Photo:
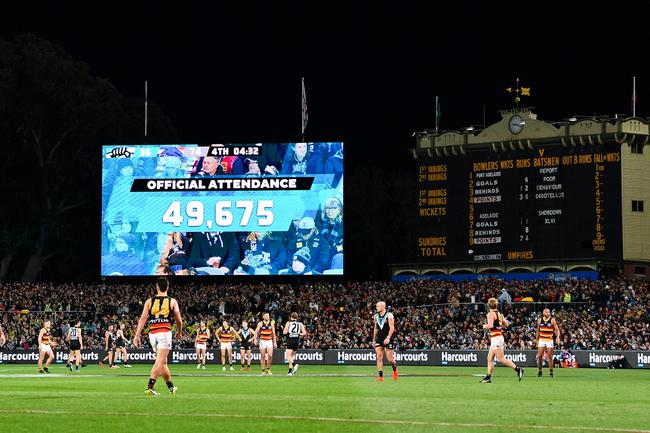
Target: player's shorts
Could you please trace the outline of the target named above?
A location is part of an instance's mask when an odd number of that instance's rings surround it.
[[[228,349],[232,350],[232,342],[227,342],[229,343],[220,343],[220,348],[223,349]]]
[[[538,340],[538,348],[554,348],[554,344],[553,340],[540,340],[542,339]]]
[[[46,344],[40,343],[39,346],[39,351],[42,352],[52,352],[52,348],[51,348],[50,344]]]
[[[172,349],[172,334],[170,330],[166,332],[160,332],[152,334],[150,332],[149,337],[150,343],[153,350],[155,353],[159,349]]]
[[[490,340],[490,350],[501,348],[505,347],[504,337],[502,336],[495,336],[497,337],[492,337]]]
[[[117,349],[121,349],[126,347],[124,342],[120,343],[116,343],[116,347]]]
[[[289,338],[287,342],[287,349],[290,350],[296,351],[299,349],[300,343],[299,338]]]
[[[206,343],[200,344],[202,343],[197,343],[195,347],[198,350],[207,350],[207,345]]]
[[[247,350],[245,351],[251,350],[251,346],[250,342],[241,342],[240,346],[240,350]]]
[[[81,345],[79,341],[77,340],[72,340],[70,343],[70,350],[72,351],[76,351],[81,349]]]
[[[383,347],[385,349],[390,350],[394,350],[394,341],[392,340],[390,340],[388,344],[384,344],[382,340],[382,342],[375,342],[374,345],[375,348],[379,347]]]
[[[262,349],[273,349],[273,341],[271,340],[260,340],[259,344],[259,348]]]

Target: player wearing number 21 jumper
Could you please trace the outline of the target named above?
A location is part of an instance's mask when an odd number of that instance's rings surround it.
[[[300,339],[306,335],[306,331],[304,325],[298,321],[299,316],[297,312],[293,312],[289,321],[285,325],[283,331],[283,335],[287,336],[287,341],[286,356],[289,368],[288,375],[292,376],[296,373],[299,366],[295,361],[295,358],[300,345]]]

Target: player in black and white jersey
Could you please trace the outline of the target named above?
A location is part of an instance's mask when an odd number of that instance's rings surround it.
[[[242,326],[237,332],[240,342],[241,370],[242,371],[247,370],[251,370],[252,354],[252,346],[255,340],[255,331],[247,326],[249,325],[247,320],[243,320],[241,324]]]
[[[288,375],[293,375],[296,373],[299,366],[294,359],[300,345],[300,338],[306,335],[306,331],[304,325],[298,321],[298,313],[294,311],[291,315],[291,319],[285,325],[283,331],[283,335],[287,336],[287,343],[286,356],[289,366]]]
[[[129,368],[132,366],[128,364],[128,353],[126,347],[127,344],[130,344],[130,341],[126,339],[124,332],[125,328],[125,324],[122,322],[116,332],[116,338],[115,343],[116,347],[114,355],[114,365],[119,358],[121,354],[122,358],[122,363],[124,368]]]
[[[104,366],[104,361],[108,360],[109,368],[117,368],[114,364],[114,352],[116,348],[116,334],[114,329],[114,325],[109,325],[108,329],[105,332],[104,341],[105,339],[105,351],[107,354],[101,362],[100,360],[99,366],[102,367]]]
[[[79,320],[71,324],[72,325],[68,330],[66,337],[68,342],[70,351],[68,358],[67,367],[73,372],[73,362],[74,360],[75,370],[79,372],[79,367],[82,362],[81,357],[81,350],[83,350],[83,343],[81,326],[81,322]]]
[[[393,314],[387,311],[385,302],[381,301],[376,303],[376,313],[373,317],[374,326],[373,339],[374,347],[376,352],[377,358],[378,381],[384,381],[383,372],[383,361],[385,352],[387,359],[391,364],[393,371],[393,379],[397,381],[398,377],[397,365],[394,358],[393,349],[394,349],[393,340],[395,333],[394,318]]]

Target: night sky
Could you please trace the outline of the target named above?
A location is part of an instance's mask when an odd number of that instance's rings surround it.
[[[510,2],[504,7],[492,2],[422,2],[426,7],[407,2],[217,2],[211,7],[188,6],[177,1],[173,6],[159,6],[156,1],[134,7],[135,2],[50,2],[47,6],[27,4],[0,14],[0,37],[10,39],[21,33],[32,33],[64,48],[74,59],[87,62],[93,75],[109,78],[126,97],[142,96],[144,79],[149,80],[150,98],[163,109],[183,142],[287,142],[300,140],[300,77],[305,76],[309,110],[308,141],[345,141],[347,174],[371,166],[386,172],[386,176],[413,176],[415,164],[407,149],[414,147],[413,131],[434,127],[435,97],[439,95],[442,113],[440,128],[450,130],[483,123],[483,109],[486,105],[487,125],[500,119],[497,109],[513,107],[512,97],[505,92],[518,76],[533,93],[522,105],[535,107],[540,119],[556,121],[575,115],[631,113],[632,76],[637,76],[637,115],[647,114],[650,67],[646,32],[638,6],[625,6],[621,1],[599,10],[594,4],[554,6],[546,2]],[[353,233],[346,231],[346,242],[354,242]]]

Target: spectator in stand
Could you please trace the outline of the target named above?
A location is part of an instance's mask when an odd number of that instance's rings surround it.
[[[336,197],[330,197],[325,202],[324,211],[321,215],[321,223],[320,236],[323,241],[327,243],[329,250],[328,260],[329,264],[328,268],[333,268],[331,262],[337,254],[343,255],[343,206],[341,201]]]
[[[239,245],[233,232],[206,232],[194,234],[192,244],[189,260],[190,265],[196,268],[212,267],[219,270],[218,274],[222,275],[231,274],[239,264],[239,256],[240,252]]]
[[[302,248],[307,248],[310,257],[309,268],[315,273],[322,274],[324,270],[330,267],[329,249],[328,244],[321,237],[315,225],[314,219],[308,216],[304,216],[299,222],[297,232],[293,238],[288,242],[288,251],[293,260],[295,253]],[[289,263],[286,265],[291,268],[293,264]]]
[[[308,147],[307,143],[295,143],[292,148],[288,149],[283,163],[282,164],[281,174],[305,175],[310,174],[319,174],[324,172],[324,168],[322,159],[308,151]]]
[[[135,236],[129,233],[121,233],[115,237],[114,251],[106,255],[101,258],[102,275],[147,275],[144,263],[135,253],[133,247],[135,244]]]
[[[482,300],[495,296],[505,287],[512,297],[531,295],[538,299],[542,292],[561,294],[565,282],[545,281],[505,282],[492,278],[479,281],[350,282],[344,283],[303,281],[300,285],[243,282],[235,284],[204,282],[188,282],[174,288],[175,296],[183,300],[183,309],[187,316],[188,327],[204,318],[210,323],[220,318],[219,304],[232,322],[246,318],[254,327],[260,312],[275,308],[282,319],[292,310],[304,312],[303,322],[309,333],[304,342],[304,348],[370,348],[371,336],[366,325],[368,307],[378,294],[390,300],[396,312],[397,344],[401,347],[421,349],[485,349],[489,344],[484,334],[477,331],[485,312]],[[134,329],[138,313],[142,308],[141,300],[151,296],[150,284],[72,284],[1,282],[0,297],[8,312],[0,315],[0,321],[7,339],[6,348],[34,348],[40,324],[47,318],[53,320],[53,329],[59,331],[63,322],[81,316],[84,332],[84,347],[95,349],[103,343],[102,338],[109,323],[125,321],[127,329]],[[650,350],[650,312],[646,306],[650,304],[650,291],[646,281],[634,281],[636,306],[623,299],[629,283],[619,278],[597,281],[578,280],[570,284],[571,291],[581,302],[545,304],[562,324],[562,346],[568,349],[611,350]],[[518,320],[517,328],[506,330],[505,335],[512,347],[532,349],[536,320],[543,305],[514,303],[512,307]],[[185,339],[180,342],[181,347],[193,348],[193,333],[188,328]],[[473,296],[479,303],[465,304]],[[50,303],[49,313],[44,313],[46,301]],[[96,306],[91,299],[102,299]],[[453,300],[456,308],[446,305]]]
[[[508,303],[508,305],[512,304],[512,299],[506,288],[505,287],[501,289],[501,293],[498,298],[500,311],[501,310],[502,312],[504,309],[504,304]]]

